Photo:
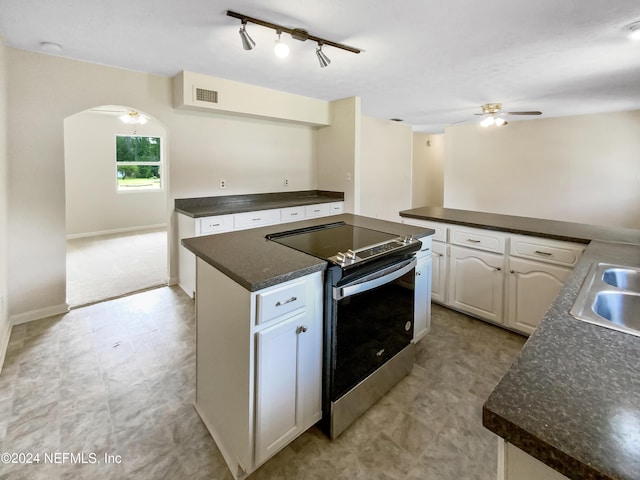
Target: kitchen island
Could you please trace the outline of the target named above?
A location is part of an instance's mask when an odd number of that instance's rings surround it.
[[[181,243],[197,256],[196,311],[196,409],[219,448],[235,479],[244,478],[319,420],[323,414],[322,396],[323,374],[323,343],[327,328],[323,323],[323,272],[328,266],[327,261],[264,238],[269,234],[339,222],[405,238],[408,245],[420,248],[415,240],[432,234],[433,230],[347,214],[298,222],[186,239]],[[424,300],[428,302],[428,288]]]
[[[403,217],[441,222],[584,243],[588,245],[557,297],[509,370],[491,394],[483,407],[483,425],[504,439],[499,450],[499,479],[581,479],[632,480],[640,477],[640,337],[593,325],[576,319],[568,313],[592,265],[601,262],[639,267],[640,263],[640,231],[433,207],[426,207],[402,212]]]

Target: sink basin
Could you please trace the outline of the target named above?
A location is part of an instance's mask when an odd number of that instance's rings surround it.
[[[634,335],[640,336],[640,267],[635,267],[602,263],[595,263],[590,269],[569,313],[577,319],[611,329]]]
[[[640,330],[640,295],[633,294],[615,291],[599,291],[595,296],[595,300],[592,309],[596,314],[610,321],[636,330]]]
[[[640,270],[628,268],[614,267],[616,268],[608,268],[604,270],[602,280],[607,284],[615,287],[640,293]]]

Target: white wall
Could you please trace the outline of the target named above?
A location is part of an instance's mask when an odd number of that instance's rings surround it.
[[[412,190],[412,198],[411,207],[432,206],[443,206],[444,198],[444,134],[437,134],[414,133],[413,137]]]
[[[315,189],[315,132],[313,127],[273,121],[244,118],[174,109],[172,105],[172,82],[170,78],[80,62],[7,48],[8,125],[9,197],[8,233],[11,256],[9,260],[9,310],[11,321],[20,322],[66,311],[66,246],[64,140],[63,124],[65,118],[98,105],[132,105],[154,117],[166,127],[169,164],[169,185],[168,212],[173,212],[173,200],[178,197],[283,191],[283,175],[290,176],[289,190]],[[224,177],[229,184],[226,190],[217,190],[217,180]],[[175,236],[170,235],[170,246],[175,260]],[[174,261],[170,272],[177,271]]]
[[[445,207],[640,229],[640,111],[632,111],[594,115],[588,115],[512,122],[505,128],[482,128],[477,125],[449,127],[445,133],[445,173],[444,205]]]
[[[359,175],[361,148],[360,140],[361,136],[361,99],[357,97],[343,99],[330,102],[331,125],[326,127],[320,127],[317,132],[317,184],[319,189],[345,192],[345,212],[359,213],[360,206],[359,183]]]
[[[64,119],[64,138],[66,193],[66,232],[68,237],[129,230],[139,228],[167,224],[167,188],[157,191],[118,192],[116,184],[115,145],[116,135],[135,135],[161,137],[161,149],[165,149],[166,130],[160,123],[151,118],[145,125],[128,125],[120,121],[117,115],[102,114],[86,111]]]
[[[8,236],[7,232],[8,202],[8,169],[7,140],[6,73],[6,52],[3,40],[0,35],[0,370],[3,363],[11,330],[8,314]]]
[[[398,212],[411,207],[412,132],[411,127],[395,121],[362,116],[362,126],[360,174],[360,214],[371,217],[394,221],[403,221]]]

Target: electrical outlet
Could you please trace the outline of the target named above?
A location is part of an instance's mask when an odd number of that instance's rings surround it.
[[[283,186],[286,187],[290,186],[289,185],[289,180],[286,178],[284,178],[283,182]]]
[[[225,189],[227,184],[226,180],[221,179],[219,183],[220,189]]]

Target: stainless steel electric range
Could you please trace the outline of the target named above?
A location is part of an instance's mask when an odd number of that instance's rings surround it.
[[[324,285],[324,353],[323,376],[323,429],[330,438],[335,438],[400,380],[409,373],[413,365],[413,346],[412,342],[414,317],[415,253],[422,246],[419,240],[339,222],[268,235],[268,239],[328,261],[330,265],[325,274]]]

